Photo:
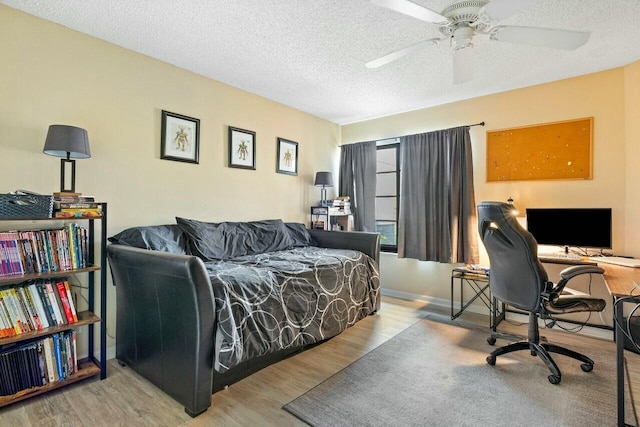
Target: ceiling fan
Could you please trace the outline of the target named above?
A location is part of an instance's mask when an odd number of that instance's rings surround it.
[[[376,68],[389,63],[409,54],[448,39],[453,51],[453,83],[465,83],[472,79],[473,48],[473,38],[478,35],[487,35],[489,40],[533,46],[569,50],[574,50],[586,43],[590,34],[586,32],[531,27],[495,25],[501,20],[518,13],[540,0],[480,0],[460,1],[449,6],[440,13],[406,0],[370,0],[374,4],[407,15],[438,26],[442,37],[429,39],[381,57],[365,64],[369,68]]]

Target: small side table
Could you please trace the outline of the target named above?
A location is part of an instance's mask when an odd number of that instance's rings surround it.
[[[460,267],[452,269],[451,282],[451,320],[456,319],[475,301],[479,298],[490,311],[490,328],[494,332],[501,321],[505,319],[505,304],[500,302],[491,295],[489,284],[489,272],[481,269],[472,269],[464,267]],[[458,282],[459,287],[460,307],[456,313],[454,306],[456,282]],[[465,288],[472,290],[472,296],[465,301]]]

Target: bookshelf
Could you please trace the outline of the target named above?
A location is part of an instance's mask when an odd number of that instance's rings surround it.
[[[74,276],[80,274],[87,274],[87,309],[77,310],[77,322],[61,325],[51,326],[38,330],[33,330],[12,336],[0,337],[0,354],[11,351],[22,343],[39,342],[38,338],[45,338],[75,330],[86,332],[87,350],[87,357],[77,361],[78,369],[61,380],[49,381],[44,385],[24,389],[12,394],[0,396],[0,408],[92,377],[98,376],[102,379],[106,379],[106,274],[107,203],[99,203],[102,210],[101,216],[88,218],[0,218],[0,231],[15,230],[37,230],[62,228],[71,223],[78,224],[87,229],[86,267],[62,271],[5,275],[0,276],[0,290],[8,289],[36,279],[51,279]],[[95,355],[95,341],[96,327],[99,327],[99,359]],[[100,228],[99,254],[96,254],[96,224]],[[99,294],[100,317],[96,313],[96,300]],[[0,373],[1,379],[4,373]]]
[[[327,231],[335,230],[336,225],[340,231],[353,231],[353,224],[354,222],[352,214],[338,213],[332,213],[330,207],[320,207],[316,206],[311,208],[311,219],[310,228],[312,229],[329,230]]]

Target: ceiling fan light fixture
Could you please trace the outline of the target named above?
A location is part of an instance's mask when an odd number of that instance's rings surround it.
[[[456,28],[453,34],[452,39],[452,46],[454,50],[458,50],[467,48],[473,46],[472,41],[474,31],[471,27],[467,26],[461,26]]]

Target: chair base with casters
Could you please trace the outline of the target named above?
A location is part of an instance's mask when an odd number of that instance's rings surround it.
[[[535,313],[529,313],[529,319],[528,336],[526,341],[521,341],[515,342],[503,347],[497,348],[486,358],[487,364],[495,366],[497,357],[511,352],[523,350],[530,350],[532,356],[539,356],[552,373],[548,377],[550,384],[560,384],[562,375],[559,368],[553,359],[550,353],[554,353],[567,356],[582,362],[581,369],[585,372],[593,371],[594,361],[588,357],[582,354],[567,348],[547,343],[540,343],[539,329],[537,321],[538,317]],[[495,343],[495,338],[493,335],[487,339],[489,344]]]

